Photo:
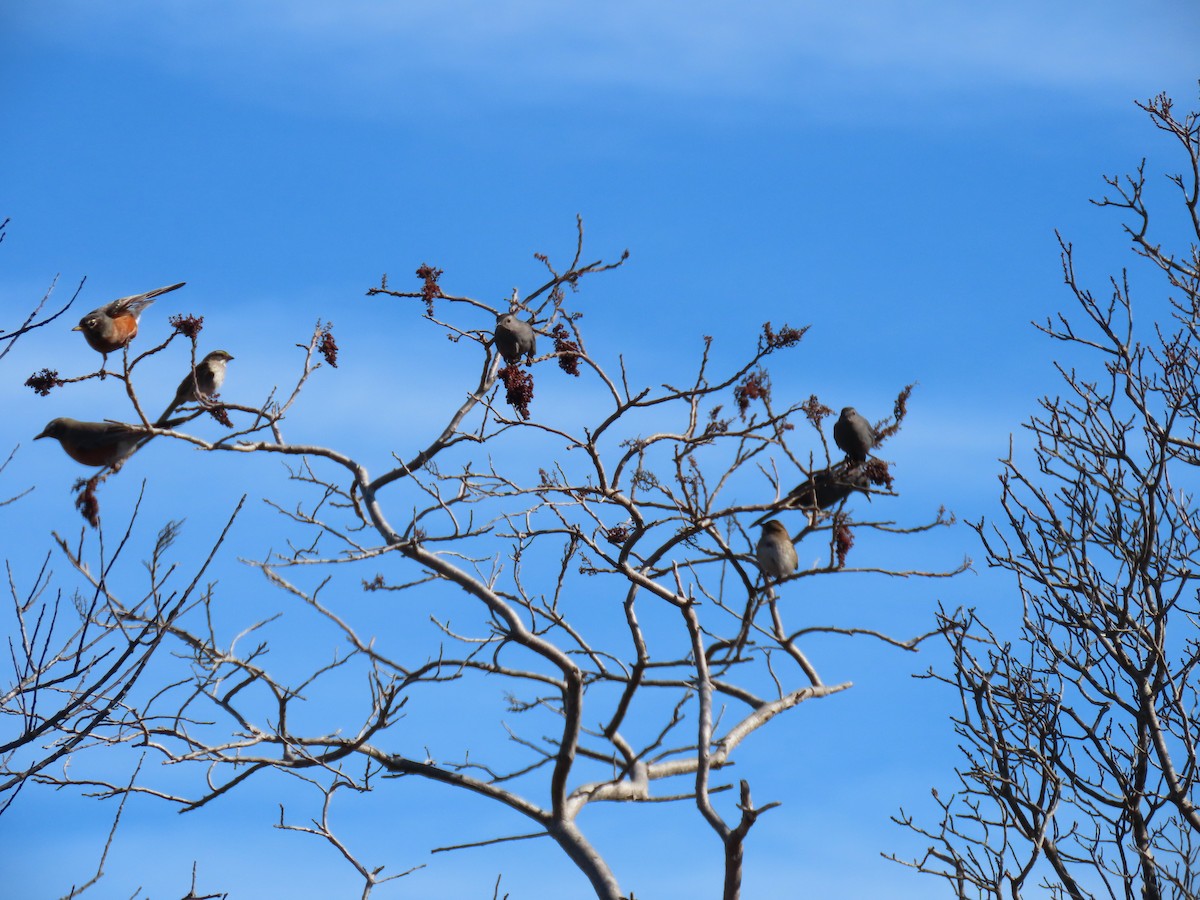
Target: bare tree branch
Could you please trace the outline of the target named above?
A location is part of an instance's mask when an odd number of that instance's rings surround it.
[[[1108,297],[1100,300],[1077,278],[1072,245],[1061,238],[1063,277],[1083,317],[1080,325],[1064,314],[1038,327],[1050,337],[1099,356],[1088,370],[1059,364],[1060,386],[1025,427],[1034,441],[1032,466],[1010,451],[1001,476],[1001,521],[974,523],[990,565],[1012,573],[1024,612],[1019,636],[1011,643],[987,626],[974,610],[941,613],[939,621],[954,658],[950,673],[929,675],[958,692],[961,706],[953,721],[964,757],[954,795],[944,800],[934,791],[938,820],[927,826],[903,811],[895,819],[930,843],[924,856],[902,862],[943,880],[956,897],[1056,897],[1193,898],[1200,895],[1200,814],[1194,798],[1200,772],[1198,707],[1200,532],[1194,493],[1200,400],[1200,225],[1196,210],[1200,181],[1200,115],[1177,117],[1167,96],[1139,104],[1157,128],[1173,136],[1186,154],[1186,173],[1167,177],[1179,189],[1187,214],[1182,248],[1172,249],[1151,232],[1144,161],[1133,177],[1104,179],[1114,193],[1097,203],[1123,212],[1134,252],[1167,279],[1166,323],[1137,330],[1128,275],[1110,279]]]

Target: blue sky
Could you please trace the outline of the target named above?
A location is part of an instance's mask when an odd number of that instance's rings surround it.
[[[29,442],[49,418],[126,416],[112,382],[36,397],[21,382],[42,365],[80,374],[95,361],[68,325],[104,300],[184,279],[189,285],[147,312],[147,328],[184,309],[205,315],[206,335],[234,354],[225,395],[260,400],[295,368],[295,347],[318,318],[334,321],[343,367],[320,373],[291,423],[294,437],[337,436],[380,468],[434,427],[463,386],[445,372],[446,351],[390,301],[362,296],[384,271],[396,287],[423,261],[445,268],[444,287],[492,302],[541,282],[535,250],[559,259],[573,250],[575,214],[583,215],[589,258],[632,254],[625,268],[585,284],[589,340],[623,353],[636,380],[656,383],[688,372],[705,333],[727,361],[751,346],[763,322],[813,325],[803,348],[772,370],[776,393],[884,416],[899,386],[919,381],[908,426],[888,448],[898,476],[897,518],[919,519],[944,504],[965,520],[993,514],[999,458],[1040,393],[1054,390],[1053,345],[1028,324],[1068,307],[1053,229],[1076,243],[1080,274],[1102,291],[1108,274],[1131,262],[1115,216],[1089,206],[1105,175],[1129,171],[1146,155],[1151,173],[1178,162],[1132,102],[1163,91],[1194,107],[1200,11],[1193,3],[1008,3],[984,10],[960,4],[863,2],[846,8],[780,3],[370,2],[128,2],[117,5],[51,1],[8,3],[0,14],[0,217],[12,217],[0,254],[0,295],[8,326],[62,273],[56,300],[89,279],[69,322],[28,335],[0,364],[0,400],[7,412],[0,449],[22,444],[4,483],[38,486],[19,506],[0,510],[18,577],[47,549],[49,532],[78,533],[67,487],[82,471],[54,447]],[[880,850],[919,852],[886,818],[901,806],[921,810],[931,785],[951,785],[950,697],[908,676],[941,659],[840,644],[820,652],[856,689],[797,712],[779,734],[743,748],[758,800],[783,799],[751,837],[745,897],[774,897],[798,882],[820,897],[930,897],[935,887],[878,858]],[[178,895],[196,858],[202,890],[231,890],[234,897],[347,895],[353,873],[315,839],[272,831],[281,797],[304,819],[311,813],[285,785],[264,782],[221,806],[186,816],[147,802],[130,810],[97,896]],[[515,897],[587,897],[583,880],[552,853],[526,857],[502,847],[427,860],[425,834],[455,827],[433,812],[443,800],[433,790],[345,802],[337,814],[391,872],[429,861],[428,871],[379,890],[376,897],[488,896],[498,870]],[[272,534],[259,498],[282,483],[273,461],[233,461],[152,445],[104,490],[105,514],[128,515],[141,475],[147,479],[146,528],[186,515],[188,534],[204,535],[249,490],[253,511],[235,530],[219,577],[238,611],[279,603],[234,561],[263,554]],[[7,885],[22,896],[59,896],[98,854],[107,811],[66,794],[29,793],[0,821]],[[712,836],[663,811],[600,810],[590,822],[627,888],[647,897],[703,896],[713,875],[695,856],[717,858]],[[857,604],[864,620],[906,634],[924,631],[937,600],[1011,614],[1012,588],[983,570],[948,583],[839,587],[830,601]],[[968,528],[954,528],[915,547],[925,563],[947,566],[980,551]],[[482,831],[514,826],[480,805],[470,808]],[[163,403],[182,374],[162,365]],[[647,821],[660,835],[653,854],[645,853]],[[547,385],[546,407],[566,396]]]

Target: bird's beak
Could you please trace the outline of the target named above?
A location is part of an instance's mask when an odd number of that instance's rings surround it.
[[[44,429],[42,432],[36,435],[33,439],[35,440],[47,437],[49,436]]]
[[[80,325],[76,325],[70,330],[75,331],[82,331],[84,328]]]

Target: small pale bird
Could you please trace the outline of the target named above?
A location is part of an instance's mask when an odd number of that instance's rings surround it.
[[[798,568],[798,557],[787,528],[780,520],[772,519],[762,524],[762,533],[756,548],[756,559],[766,581],[781,580]]]
[[[523,355],[531,360],[535,354],[536,335],[530,322],[522,321],[512,312],[498,316],[494,336],[495,344],[502,357],[510,364],[518,363]]]
[[[176,408],[185,403],[208,399],[219,390],[225,379],[227,363],[235,358],[225,350],[217,350],[208,353],[180,383],[172,401],[155,423],[156,427],[164,427],[169,416]]]
[[[865,461],[870,450],[874,447],[876,436],[866,419],[852,407],[842,408],[839,418],[833,427],[833,435],[835,443],[854,462],[860,463]]]
[[[65,452],[74,460],[84,465],[101,467],[110,466],[117,469],[148,437],[145,431],[135,426],[113,422],[86,422],[68,418],[54,418],[34,439],[47,438],[57,439]]]
[[[128,345],[137,334],[140,315],[159,296],[182,287],[186,283],[178,283],[140,294],[119,298],[88,313],[72,330],[82,332],[88,344],[106,358],[108,354]]]

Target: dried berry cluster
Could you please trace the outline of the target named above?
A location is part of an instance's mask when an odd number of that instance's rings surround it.
[[[337,362],[338,348],[335,340],[332,335],[332,323],[328,323],[323,328],[318,346],[319,351],[331,367],[337,368]]]
[[[774,332],[769,321],[763,325],[763,337],[766,349],[772,350],[790,347],[800,342],[807,331],[809,326],[799,329],[793,328],[785,324],[778,333]]]
[[[844,567],[847,555],[854,543],[854,534],[843,517],[839,514],[835,520],[835,538],[837,565],[839,569]]]
[[[552,332],[555,343],[555,351],[558,355],[558,363],[561,369],[568,374],[579,377],[578,362],[579,358],[578,353],[580,349],[577,343],[569,339],[567,328],[561,323],[557,323]]]
[[[433,300],[443,295],[438,280],[445,270],[422,263],[415,273],[423,282],[421,290],[421,296],[426,305],[428,315],[433,316]]]
[[[28,378],[25,385],[31,388],[38,394],[42,396],[47,396],[53,388],[60,386],[65,383],[58,375],[57,370],[44,368]]]
[[[879,459],[871,459],[866,464],[863,470],[868,479],[872,484],[886,487],[889,491],[892,489],[894,479],[891,473],[887,462]]]
[[[876,447],[899,430],[907,412],[907,402],[915,386],[911,384],[903,389],[897,397],[894,406],[894,419],[891,425],[881,430],[877,429],[876,440]]]
[[[75,505],[87,522],[94,528],[98,528],[100,508],[96,494],[96,489],[100,479],[98,475],[86,480],[82,479],[76,482],[72,489],[79,492],[75,501]]]
[[[509,365],[499,370],[498,375],[506,387],[506,401],[525,419],[530,419],[529,406],[533,397],[533,380],[531,375],[518,365]]]
[[[210,406],[208,409],[209,414],[224,427],[233,428],[233,425],[224,406]],[[214,394],[209,397],[210,401],[216,401],[218,395]]]
[[[203,327],[204,317],[189,315],[177,314],[172,316],[168,320],[169,324],[179,333],[190,339],[194,340]]]
[[[894,405],[894,415],[898,424],[904,419],[907,413],[907,402],[915,386],[911,384],[905,387],[900,393],[897,398]]]
[[[770,386],[767,374],[763,370],[759,371],[749,374],[743,382],[734,388],[735,399],[741,416],[744,420],[751,401],[759,399],[766,400],[770,397]]]
[[[821,420],[832,414],[832,409],[822,404],[814,393],[800,407],[814,427],[820,428]]]
[[[606,531],[605,537],[608,542],[617,546],[623,545],[629,537],[629,532],[628,528],[622,525],[618,525],[611,528]]]

